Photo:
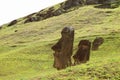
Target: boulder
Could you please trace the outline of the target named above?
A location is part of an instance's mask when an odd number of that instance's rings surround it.
[[[11,21],[8,25],[9,26],[15,25],[17,22],[17,20],[15,20]]]
[[[24,19],[27,18],[31,17],[37,13],[33,13],[31,14],[30,14],[24,17]]]
[[[31,17],[27,19],[23,22],[26,23],[38,21],[41,19],[38,17]]]
[[[72,7],[76,6],[80,6],[84,4],[85,3],[84,0],[67,0],[67,1],[62,4],[61,3],[62,8],[66,10]]]
[[[98,4],[98,0],[86,0],[86,4],[89,5],[94,4]]]
[[[61,9],[57,9],[53,14],[55,16],[57,16],[65,12]]]

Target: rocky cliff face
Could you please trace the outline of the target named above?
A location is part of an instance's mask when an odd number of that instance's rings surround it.
[[[23,22],[26,23],[33,22],[42,20],[55,16],[57,16],[63,13],[66,13],[68,9],[69,9],[75,6],[80,6],[84,5],[85,2],[82,0],[68,0],[58,5],[61,6],[57,9],[53,8],[55,7],[50,7],[49,9],[45,10],[46,9],[42,10],[35,15],[35,14],[29,16],[27,16],[25,21]],[[34,15],[34,17],[32,16]]]
[[[24,21],[22,22],[26,23],[40,21],[51,17],[61,15],[63,13],[69,12],[68,11],[69,9],[76,6],[81,6],[95,4],[105,4],[103,5],[109,4],[108,6],[110,6],[110,4],[114,2],[118,0],[66,0],[66,1],[62,3],[57,5],[58,6],[60,6],[56,9],[55,7],[51,7],[47,9],[44,9],[36,13],[31,14],[25,17],[24,16]],[[13,25],[17,23],[16,21],[14,24],[11,24]],[[11,25],[7,25],[10,26],[11,26]]]
[[[66,2],[62,3],[62,6],[61,7],[66,10],[67,9],[68,9],[74,6],[79,6],[84,5],[85,1],[83,0],[67,0]]]

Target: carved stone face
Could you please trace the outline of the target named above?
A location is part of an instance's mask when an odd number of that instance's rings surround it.
[[[76,53],[73,57],[74,61],[74,64],[85,63],[89,60],[90,50],[91,46],[91,42],[88,40],[81,40],[78,45],[78,49]]]
[[[57,68],[58,70],[63,69],[65,68],[64,61],[64,59],[62,55],[58,53],[59,54],[55,53],[54,54],[54,63],[53,67]]]
[[[81,40],[78,46],[80,48],[84,50],[88,50],[91,45],[91,43],[87,40]]]
[[[103,38],[99,37],[97,38],[93,41],[92,50],[97,50],[100,45],[103,44],[104,40]]]
[[[52,50],[54,50],[55,51],[54,56],[54,62],[53,67],[57,68],[58,70],[63,69],[70,65],[71,63],[71,58],[73,45],[74,35],[74,29],[70,27],[66,27],[62,30],[61,35],[62,35],[60,39],[52,48]]]

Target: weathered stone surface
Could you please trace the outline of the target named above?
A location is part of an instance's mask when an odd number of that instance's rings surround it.
[[[24,17],[24,19],[27,18],[29,18],[36,14],[37,13],[34,13],[30,14]]]
[[[98,0],[98,3],[101,4],[110,4],[116,2],[118,0]]]
[[[86,4],[89,5],[94,4],[98,4],[98,0],[86,0]]]
[[[95,37],[97,38],[93,41],[92,46],[92,50],[98,50],[99,47],[102,43],[103,45],[104,39],[101,37]]]
[[[15,20],[11,21],[8,25],[9,26],[15,25],[17,22],[17,20]]]
[[[40,11],[37,13],[33,13],[23,18],[26,19],[24,23],[26,23],[38,21],[44,20],[51,17],[60,15],[61,14],[70,11],[67,9],[69,9],[76,6],[80,6],[94,4],[102,4],[99,6],[94,6],[97,8],[105,8],[103,7],[107,8],[111,8],[111,4],[109,3],[112,3],[116,1],[117,0],[66,0],[66,1],[60,4],[59,6],[60,7],[56,9],[55,7],[51,7],[48,9],[44,9]]]
[[[84,0],[67,0],[66,2],[62,4],[62,8],[65,9],[65,10],[75,6],[83,5],[85,3]]]
[[[88,40],[81,40],[79,43],[77,52],[76,53],[73,57],[74,61],[74,63],[75,65],[80,63],[84,63],[88,61],[89,61],[90,54],[91,42]]]
[[[53,14],[55,16],[57,16],[65,12],[61,9],[57,9]]]
[[[73,52],[73,48],[74,34],[74,29],[71,27],[67,27],[63,28],[63,29],[61,33],[62,36],[58,42],[53,46],[52,45],[52,50],[55,51],[54,56],[54,62],[53,66],[59,70],[62,69],[66,68],[66,67],[71,65],[72,64],[71,59],[72,54]]]
[[[27,21],[26,19],[24,23],[35,22],[35,21],[39,21],[41,19],[38,17],[31,17],[27,19]]]
[[[86,0],[86,4],[109,4],[115,2],[117,0]]]

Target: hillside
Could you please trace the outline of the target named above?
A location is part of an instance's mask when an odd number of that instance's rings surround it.
[[[96,5],[76,6],[72,7],[67,10],[67,12],[60,14],[62,15],[57,16],[53,16],[43,20],[32,22],[31,22],[24,24],[25,18],[21,18],[17,20],[17,24],[11,25],[13,26],[8,26],[8,24],[3,25],[1,30],[0,28],[0,80],[120,80],[120,66],[119,68],[120,62],[120,7],[116,8],[97,8],[98,4],[94,4]],[[75,29],[74,54],[76,52],[79,41],[83,39],[88,39],[92,41],[97,37],[103,37],[106,41],[100,46],[99,50],[95,51],[91,51],[90,61],[88,63],[80,65],[69,67],[68,68],[64,70],[58,71],[52,66],[53,64],[53,51],[51,50],[51,46],[55,44],[58,40],[61,37],[60,32],[64,26],[73,26]]]

